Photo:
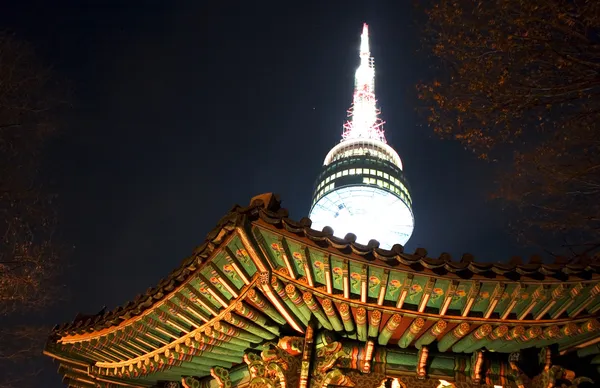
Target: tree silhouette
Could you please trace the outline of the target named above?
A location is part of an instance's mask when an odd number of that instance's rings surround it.
[[[425,102],[428,123],[439,136],[457,140],[481,158],[492,161],[511,160],[511,169],[501,176],[497,195],[522,211],[517,230],[523,235],[560,235],[561,246],[568,247],[574,257],[594,253],[600,246],[600,85],[600,2],[593,0],[566,1],[562,0],[435,0],[427,10],[424,42],[437,61],[435,80],[417,85],[419,97]]]
[[[53,237],[57,219],[52,203],[53,196],[46,191],[39,174],[43,148],[55,131],[55,114],[63,102],[58,99],[49,70],[43,67],[29,45],[6,33],[0,33],[0,323],[0,377],[0,387],[24,386],[17,373],[9,374],[15,368],[13,362],[20,362],[32,356],[32,351],[41,352],[45,329],[23,326],[15,314],[36,312],[49,305],[54,298],[55,283],[60,255]]]

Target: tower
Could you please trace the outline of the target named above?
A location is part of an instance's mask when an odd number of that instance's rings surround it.
[[[367,244],[370,239],[376,239],[382,248],[390,249],[394,244],[405,244],[411,236],[414,226],[414,219],[412,211],[412,200],[404,174],[401,160],[397,152],[386,143],[383,127],[384,122],[380,119],[375,97],[374,86],[375,71],[373,59],[370,54],[368,31],[368,25],[364,23],[361,37],[360,54],[360,64],[355,73],[355,86],[352,105],[348,112],[348,121],[344,124],[341,142],[332,148],[325,158],[322,169],[316,181],[309,215],[314,229],[320,229],[326,226],[332,227],[336,236],[343,237],[348,233],[356,234],[358,243]]]

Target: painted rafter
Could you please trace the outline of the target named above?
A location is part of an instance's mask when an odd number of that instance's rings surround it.
[[[585,297],[584,299],[579,301],[568,313],[569,317],[575,318],[578,315],[591,304],[595,301],[595,299],[600,293],[600,283],[595,285],[590,285],[586,293],[584,293]]]
[[[197,362],[177,359],[177,354],[187,355],[186,351],[166,353],[183,337],[196,338],[198,329],[202,326],[210,328],[206,321],[214,323],[216,318],[223,319],[227,311],[231,312],[232,320],[242,326],[231,325],[249,335],[255,328],[247,323],[257,323],[236,308],[236,300],[242,300],[261,313],[268,322],[280,325],[295,322],[300,330],[304,329],[307,322],[300,320],[271,282],[267,281],[269,291],[275,298],[268,297],[264,288],[253,289],[255,300],[246,293],[250,282],[254,284],[257,274],[243,280],[246,270],[227,246],[214,252],[221,252],[233,271],[242,281],[234,284],[229,278],[233,272],[224,273],[222,267],[209,259],[203,259],[204,268],[210,267],[211,279],[207,272],[193,274],[190,280],[194,290],[205,289],[210,293],[211,301],[200,295],[212,311],[205,310],[200,298],[194,297],[194,303],[186,305],[193,293],[184,286],[178,286],[163,298],[153,303],[152,308],[138,317],[126,320],[113,329],[104,329],[101,333],[65,335],[64,352],[88,352],[89,358],[97,364],[118,364],[117,371],[123,377],[138,376],[141,370],[137,363],[130,362],[152,352],[160,355],[151,361],[158,369],[146,376],[151,377],[158,372],[166,376],[188,371],[192,365],[200,365],[200,370],[205,371],[205,367]],[[371,321],[383,312],[385,319],[396,314],[404,318],[439,319],[440,314],[427,313],[425,295],[431,296],[430,287],[422,281],[443,278],[426,273],[410,272],[407,281],[403,283],[395,306],[387,304],[386,294],[391,286],[390,274],[402,272],[402,269],[385,267],[380,261],[367,262],[353,254],[344,254],[316,246],[306,239],[296,241],[294,236],[285,236],[292,244],[301,246],[302,260],[297,261],[307,274],[313,275],[312,282],[307,279],[292,279],[288,276],[281,276],[279,280],[284,287],[291,283],[297,290],[310,312],[309,317],[322,311],[326,318],[322,320],[335,329],[325,307],[329,304],[336,316],[351,317],[340,322],[343,329],[342,334],[353,332],[361,339],[365,338],[364,328],[368,324],[366,337],[380,336],[380,323],[373,325]],[[504,317],[505,322],[512,330],[521,323],[526,331],[520,336],[511,336],[501,339],[505,342],[501,349],[510,350],[530,346],[531,341],[546,341],[551,339],[543,329],[539,335],[533,335],[549,324],[555,324],[563,334],[559,340],[563,345],[588,343],[594,331],[588,331],[585,325],[597,303],[593,301],[588,302],[581,296],[594,290],[596,283],[586,279],[574,287],[572,278],[569,283],[540,282],[536,285],[553,297],[549,299],[536,298],[542,294],[534,292],[530,298],[536,301],[522,302]],[[462,318],[455,315],[453,309],[446,318],[455,322],[462,320],[470,322],[476,327],[487,321],[495,330],[502,326],[494,313],[506,313],[507,307],[495,312],[497,305],[492,307],[491,303],[503,294],[497,283],[489,303],[475,313],[470,312]],[[246,237],[246,246],[253,262],[262,262],[268,272],[273,269],[255,236]],[[342,289],[333,284],[331,261],[334,256],[344,264],[346,278]],[[408,290],[411,284],[426,285],[419,299],[410,299],[408,308],[402,308],[405,301],[398,303],[403,292]],[[314,262],[317,255],[319,261],[323,256],[323,268],[330,270],[324,277],[317,278],[314,274]],[[349,284],[349,270],[360,273],[360,288]],[[534,282],[524,281],[520,287],[519,297],[531,291]],[[376,288],[365,289],[373,275],[380,276],[381,284]],[[408,344],[416,344],[428,333],[430,329],[419,332]],[[455,286],[468,284],[468,280],[455,278],[451,279]],[[236,339],[219,331],[220,341],[232,341]],[[478,278],[472,281],[480,284],[480,288],[492,281]],[[486,347],[482,340],[467,349]],[[210,338],[217,341],[205,331],[200,338],[204,341]],[[523,322],[508,317],[512,311]],[[567,292],[558,292],[563,286],[570,287]],[[560,318],[566,310],[571,317]],[[449,291],[442,298],[449,301]],[[138,324],[144,329],[138,331],[134,329]],[[512,299],[503,305],[511,306]],[[417,311],[411,311],[416,302]],[[567,322],[574,323],[576,328],[571,327]],[[508,285],[515,282],[502,280]],[[471,287],[469,297],[475,293]],[[211,359],[211,354],[205,354],[207,359]],[[349,296],[344,298],[339,291]],[[258,341],[267,339],[258,336]],[[218,302],[219,296],[225,303]],[[326,285],[328,277],[330,286]]]
[[[439,315],[442,316],[446,315],[446,314],[451,303],[457,288],[459,284],[459,282],[455,280],[451,280],[449,283],[445,293],[445,297],[443,301],[439,311]]]
[[[545,290],[543,285],[539,285],[531,294],[530,302],[527,305],[517,316],[517,320],[525,320],[529,313],[534,309],[536,305],[542,301],[545,294]]]
[[[280,252],[286,268],[290,277],[293,279],[296,279],[300,276],[296,268],[292,262],[292,254],[287,241],[285,237],[280,238],[280,246],[283,248]]]
[[[213,332],[208,324],[205,325],[171,343],[168,343],[162,347],[151,352],[143,356],[125,360],[121,359],[117,362],[111,362],[97,363],[97,365],[110,369],[111,368],[137,364],[138,361],[143,361],[161,354],[175,346],[184,344],[193,347],[195,342],[199,346],[203,344],[220,347],[224,349],[237,350],[243,350],[247,344],[242,342],[237,345],[234,344],[228,345],[229,341],[235,342],[233,337],[226,334],[222,331]],[[236,307],[232,305],[218,315],[224,317],[234,324],[224,332],[233,335],[241,335],[245,338],[249,337],[253,339],[256,337],[245,329],[259,331],[259,333],[266,337],[273,338],[274,334],[266,334],[266,331],[243,317],[233,314],[229,311]],[[217,337],[205,334],[206,328],[210,329],[207,332],[211,334],[218,333]],[[242,296],[245,297],[247,289]],[[220,328],[224,325],[216,325]]]
[[[414,277],[412,274],[406,274],[406,279],[403,286],[398,298],[396,305],[397,309],[401,309],[407,296],[412,283],[412,281]]]
[[[332,294],[333,294],[333,283],[331,271],[331,254],[327,253],[325,257],[324,269],[324,273],[327,293]]]
[[[523,288],[521,284],[517,284],[510,297],[510,300],[504,311],[501,312],[500,318],[504,320],[506,320],[513,309],[517,304],[520,298],[521,294],[521,289]]]
[[[389,273],[390,271],[386,269],[387,270],[384,270],[380,288],[377,300],[377,305],[382,306],[384,301],[387,289],[387,285],[389,280]]]
[[[422,294],[421,299],[418,306],[418,312],[420,312],[421,313],[425,311],[435,284],[436,280],[434,277],[429,277],[431,278],[428,278]]]
[[[313,269],[311,256],[310,250],[306,246],[301,247],[302,254],[301,252],[302,258],[302,265],[304,270],[307,283],[310,287],[314,287],[315,285]]]
[[[466,317],[468,316],[471,309],[479,294],[480,289],[482,284],[478,281],[473,281],[473,282],[468,295],[467,294],[467,299],[462,309],[461,314],[462,317]]]
[[[498,282],[495,287],[492,296],[491,296],[489,304],[484,313],[484,318],[488,318],[491,316],[500,300],[504,292],[505,292],[506,286],[507,285],[502,282]]]

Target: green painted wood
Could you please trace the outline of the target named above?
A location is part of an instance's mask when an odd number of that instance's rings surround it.
[[[355,327],[352,319],[352,315],[351,310],[348,304],[342,302],[338,308],[343,325],[345,330],[348,337],[352,339],[356,339]]]
[[[543,329],[542,333],[540,337],[536,343],[536,347],[541,348],[545,347],[550,345],[562,337],[559,326],[553,325]]]
[[[232,250],[231,245],[234,243],[230,243],[229,245],[224,248],[225,256],[227,263],[228,267],[222,267],[227,271],[235,271],[232,264],[238,264],[238,269],[244,277],[248,280],[256,273],[256,269],[255,265],[252,261],[245,249],[237,247]],[[248,267],[252,267],[254,272],[248,271]]]
[[[253,288],[254,289],[249,290],[247,295],[251,302],[264,313],[268,316],[274,321],[282,325],[287,323],[286,319],[282,316],[260,292]]]
[[[243,302],[238,302],[235,306],[236,313],[254,323],[254,324],[266,329],[276,336],[279,336],[280,332],[280,325],[271,321],[271,320],[261,313],[257,311]]]
[[[438,342],[438,350],[441,352],[445,352],[460,339],[466,335],[470,329],[470,324],[463,322],[460,324],[451,331],[445,334],[443,338]]]
[[[425,320],[419,317],[414,320],[410,325],[407,330],[406,329],[398,342],[398,346],[402,348],[407,348],[421,331],[425,324]]]
[[[428,331],[421,335],[415,343],[415,348],[419,349],[423,346],[429,345],[446,329],[447,325],[446,321],[439,319]]]
[[[204,357],[204,358],[220,360],[232,363],[237,363],[242,362],[243,352],[238,352],[236,353],[228,349],[219,348],[211,345],[201,350],[197,347],[189,346],[182,344],[178,344],[175,348],[176,353],[194,357]]]
[[[463,352],[468,348],[472,346],[476,343],[484,339],[491,333],[492,329],[491,325],[487,324],[483,324],[471,333],[458,341],[456,343],[452,348],[453,351],[458,353]]]
[[[274,333],[259,326],[245,318],[239,316],[230,312],[227,312],[224,317],[225,321],[239,328],[247,331],[260,337],[264,339],[270,340],[275,338],[276,336]]]
[[[263,340],[261,337],[246,331],[222,321],[218,321],[213,324],[213,329],[217,332],[227,336],[229,338],[220,338],[217,334],[213,335],[208,333],[212,333],[212,331],[205,330],[206,334],[216,339],[225,340],[230,343],[237,346],[246,348],[250,346],[250,343],[258,343]]]
[[[379,362],[377,360],[384,365],[386,371],[408,371],[413,372],[418,362],[417,353],[400,349],[391,349],[383,351],[381,350],[376,350],[374,357],[375,362]]]
[[[508,333],[509,328],[505,325],[500,325],[493,329],[491,333],[488,336],[488,337],[474,342],[471,346],[467,347],[464,351],[466,353],[471,353],[482,348],[487,346],[493,342],[502,338]]]
[[[320,305],[315,298],[312,293],[308,292],[303,292],[303,300],[306,305],[319,322],[324,328],[328,330],[332,330],[333,328],[327,317],[323,311]]]
[[[246,349],[250,348],[250,341],[246,341],[235,337],[229,336],[211,327],[204,328],[204,334],[209,337],[215,340],[229,343],[239,348]],[[260,342],[263,340],[259,337],[256,342]]]
[[[355,317],[356,325],[357,336],[358,340],[363,342],[367,341],[367,312],[365,308],[361,307],[356,309],[356,313]]]
[[[239,237],[240,236],[235,235],[227,246],[228,252],[233,254],[233,255],[243,267],[249,276],[250,277],[254,275],[257,271],[257,268],[254,262],[244,247],[244,246]]]
[[[510,345],[516,338],[525,335],[525,329],[521,325],[513,327],[509,330],[505,337],[501,338],[489,346],[495,351],[501,351],[501,349],[507,345]]]
[[[195,333],[194,338],[188,337],[185,341],[185,345],[191,347],[200,351],[204,350],[207,346],[211,346],[211,345],[225,349],[235,352],[239,352],[244,350],[245,348],[227,341],[217,340],[205,334],[201,333]]]
[[[541,335],[542,331],[541,327],[537,326],[529,327],[525,332],[523,336],[515,338],[512,343],[508,344],[501,348],[501,351],[509,353],[514,352],[529,346],[529,344]]]
[[[217,254],[212,260],[211,262],[215,269],[219,273],[227,279],[235,288],[239,292],[246,285],[244,281],[240,276],[235,268],[236,265],[239,271],[242,267],[233,257],[235,256],[230,256],[226,249]],[[245,278],[248,279],[250,278],[244,273],[246,271],[240,271]]]
[[[428,365],[428,371],[435,371],[435,374],[438,375],[440,371],[445,372],[445,376],[454,377],[455,373],[454,368],[455,370],[455,364],[456,362],[454,357],[445,357],[442,355],[434,355],[429,358]]]
[[[285,288],[282,282],[273,275],[271,278],[271,286],[277,294],[286,305],[291,312],[305,325],[308,323],[308,319],[296,306],[291,300],[286,293]]]
[[[378,337],[378,344],[383,346],[387,344],[395,331],[398,327],[400,323],[402,318],[399,314],[394,314],[389,318],[384,327],[381,331]]]
[[[378,310],[374,310],[370,312],[370,313],[368,329],[368,336],[369,338],[373,338],[378,337],[379,333],[379,327],[381,323],[381,319],[382,315],[380,311]]]
[[[289,298],[303,317],[304,317],[306,321],[310,320],[311,313],[309,308],[305,304],[301,294],[296,288],[293,284],[287,284],[285,287],[285,291]]]
[[[321,301],[321,305],[333,329],[337,332],[342,332],[344,329],[344,327],[336,312],[333,304],[330,299],[324,299]]]

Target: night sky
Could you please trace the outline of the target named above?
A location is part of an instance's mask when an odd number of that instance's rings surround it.
[[[339,141],[346,112],[350,105],[362,23],[370,23],[371,45],[376,67],[376,90],[389,144],[400,153],[412,190],[416,228],[406,250],[424,246],[432,257],[448,251],[457,261],[464,252],[473,253],[478,261],[503,261],[514,255],[528,255],[529,249],[519,246],[507,229],[508,220],[501,207],[487,199],[492,188],[494,167],[479,161],[455,142],[438,140],[418,114],[415,83],[428,76],[431,61],[420,49],[420,13],[410,1],[288,1],[275,3],[255,1],[126,1],[122,2],[50,1],[22,1],[2,8],[0,28],[11,30],[35,46],[39,54],[73,90],[73,107],[64,121],[61,136],[49,147],[44,169],[59,195],[62,240],[74,249],[64,269],[65,299],[43,317],[43,323],[51,325],[73,319],[77,312],[96,313],[105,305],[114,309],[155,284],[181,262],[234,204],[247,205],[252,196],[266,192],[277,192],[295,220],[308,214],[313,184],[326,152]],[[45,388],[62,386],[54,365],[47,359],[42,376]]]

